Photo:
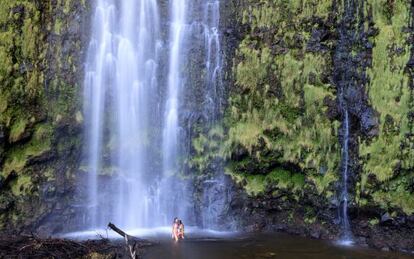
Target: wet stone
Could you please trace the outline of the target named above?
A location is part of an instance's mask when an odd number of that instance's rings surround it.
[[[388,214],[390,213],[384,213],[381,217],[381,224],[388,224],[392,222],[393,220],[393,218]]]

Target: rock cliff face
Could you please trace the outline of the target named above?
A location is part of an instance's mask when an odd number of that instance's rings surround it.
[[[222,0],[222,31],[224,62],[222,98],[216,112],[217,117],[207,123],[203,120],[203,107],[199,106],[200,95],[189,95],[185,97],[189,112],[182,116],[187,124],[185,147],[189,154],[184,170],[186,179],[195,183],[194,202],[201,203],[204,181],[225,167],[229,203],[222,214],[221,223],[231,218],[233,227],[250,230],[271,229],[324,238],[336,238],[340,230],[337,217],[340,200],[343,140],[344,104],[349,112],[350,137],[349,142],[349,204],[352,229],[357,241],[381,248],[410,249],[414,248],[414,172],[413,97],[414,59],[413,2],[406,0],[318,1]],[[79,168],[82,150],[82,99],[83,63],[89,30],[90,1],[52,0],[43,1],[3,0],[0,18],[0,231],[31,229],[46,233],[60,231],[59,223],[72,217],[75,212],[73,196],[83,174]],[[195,76],[201,69],[198,45],[187,51],[192,56],[188,73]],[[203,82],[192,82],[192,93],[202,93]],[[167,10],[166,1],[160,1],[162,12]]]
[[[224,133],[215,141],[202,136],[195,143],[202,146],[196,156],[202,157],[218,155],[226,160],[228,174],[236,184],[228,213],[234,215],[240,225],[252,229],[281,229],[314,237],[335,238],[339,234],[338,210],[341,200],[341,178],[345,107],[349,114],[350,135],[349,144],[349,186],[351,223],[357,242],[387,248],[412,249],[413,228],[414,190],[412,126],[412,63],[413,29],[411,16],[413,5],[410,1],[268,1],[244,0],[231,2],[237,26],[227,25],[225,31],[229,42],[236,42],[233,70],[234,80],[229,89],[228,103],[222,125]],[[202,161],[199,166],[202,170],[209,161]],[[213,135],[218,131],[213,128],[208,134]]]
[[[14,1],[3,1],[0,13],[0,144],[0,231],[29,229],[34,230],[43,223],[53,210],[57,214],[64,214],[67,202],[74,190],[74,176],[77,170],[81,145],[82,113],[81,93],[83,52],[85,44],[85,35],[88,31],[87,22],[89,9],[85,1],[31,1],[18,0]],[[59,229],[47,229],[48,233]]]

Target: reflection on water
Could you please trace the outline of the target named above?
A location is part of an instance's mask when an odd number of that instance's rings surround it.
[[[304,259],[308,258],[321,259],[339,258],[343,259],[362,258],[413,258],[412,256],[388,252],[382,252],[370,249],[360,248],[353,246],[338,246],[332,243],[324,241],[308,239],[284,234],[241,234],[230,236],[221,236],[209,235],[202,237],[202,235],[193,236],[189,235],[187,239],[181,242],[176,243],[165,237],[161,240],[160,244],[148,249],[143,259],[157,259],[161,258],[182,259],[238,259],[243,258],[250,259],[261,258]]]
[[[160,242],[159,244],[149,248],[144,256],[144,259],[238,259],[242,258],[251,259],[273,258],[284,259],[329,259],[333,258],[346,259],[397,259],[414,258],[414,255],[402,254],[390,252],[383,252],[370,249],[330,242],[299,237],[281,233],[265,234],[251,234],[231,232],[224,232],[193,227],[186,227],[186,239],[177,243],[171,240],[171,227],[167,226],[165,227],[126,230],[127,233],[134,236]],[[70,233],[58,236],[65,238],[80,240],[105,238],[120,239],[119,235],[110,230],[106,230],[102,229]]]

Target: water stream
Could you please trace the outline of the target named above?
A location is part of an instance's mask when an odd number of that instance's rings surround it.
[[[343,7],[343,13],[338,30],[339,39],[334,58],[334,63],[335,67],[334,72],[335,83],[338,91],[338,102],[342,117],[340,133],[341,137],[341,162],[340,167],[341,181],[338,185],[338,198],[339,202],[338,209],[339,220],[342,230],[342,235],[339,243],[350,246],[353,242],[353,237],[348,212],[351,172],[350,141],[350,129],[351,121],[350,114],[351,108],[348,102],[349,97],[348,94],[352,89],[357,87],[358,83],[356,77],[358,72],[355,66],[354,58],[350,52],[359,42],[356,41],[358,31],[354,28],[356,19],[357,12],[359,5],[353,0],[342,1]]]
[[[186,0],[174,0],[171,2],[172,18],[170,28],[170,56],[168,78],[168,92],[164,117],[163,138],[163,171],[164,175],[170,175],[175,173],[177,169],[177,162],[179,130],[179,113],[180,101],[179,97],[182,91],[184,76],[182,69],[183,65],[183,54],[182,56],[184,38],[186,33],[186,9],[187,7]]]
[[[157,2],[153,0],[144,0],[140,1],[130,0],[119,1],[107,0],[97,0],[94,15],[92,22],[92,32],[86,64],[85,89],[84,99],[86,119],[86,133],[88,142],[86,154],[89,173],[88,193],[89,205],[89,220],[88,225],[93,228],[107,223],[109,219],[116,219],[121,226],[136,227],[148,222],[148,194],[145,187],[144,172],[148,169],[147,162],[147,149],[151,124],[151,114],[154,110],[154,98],[157,91],[157,79],[158,55],[161,44],[159,33],[159,20]],[[99,175],[117,175],[108,186],[99,181]]]
[[[349,114],[347,108],[345,108],[344,113],[343,130],[344,132],[342,148],[342,159],[343,163],[342,174],[342,188],[341,197],[342,209],[341,218],[343,231],[341,240],[339,241],[343,244],[352,244],[352,234],[348,217],[348,184],[349,162]]]
[[[221,80],[221,50],[219,34],[220,1],[202,1],[172,0],[168,2],[167,16],[160,17],[162,11],[155,0],[125,0],[121,1],[109,0],[95,0],[91,37],[85,65],[84,102],[86,128],[85,169],[88,173],[87,214],[84,225],[91,229],[102,228],[110,221],[126,229],[142,227],[168,225],[174,216],[179,216],[185,220],[193,218],[192,190],[188,184],[179,177],[186,152],[182,147],[182,142],[188,142],[184,133],[183,116],[188,113],[188,102],[196,102],[183,97],[196,94],[197,89],[191,89],[192,80],[203,82],[202,106],[206,126],[210,126],[217,121],[221,110],[222,87]],[[205,71],[190,72],[188,51],[191,46],[201,45],[199,55]],[[200,32],[200,37],[189,37]],[[221,184],[216,178],[213,183]]]
[[[203,28],[206,54],[205,55],[206,74],[205,81],[205,87],[206,91],[204,105],[204,114],[207,118],[207,123],[211,125],[218,120],[222,109],[223,92],[222,77],[221,73],[222,67],[221,39],[219,30],[220,14],[220,1],[216,0],[212,0],[204,2],[203,12],[204,14],[202,24],[203,22]]]

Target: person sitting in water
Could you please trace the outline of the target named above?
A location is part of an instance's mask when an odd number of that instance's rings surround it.
[[[179,220],[178,223],[178,238],[183,239],[184,239],[184,223],[183,225],[182,220]]]
[[[173,222],[172,231],[172,239],[175,239],[175,241],[178,241],[179,237],[179,221],[177,217],[175,217]]]

